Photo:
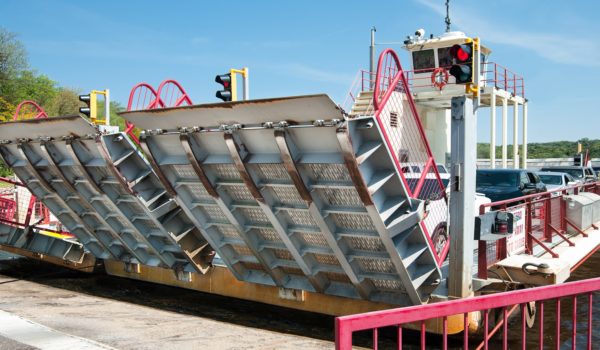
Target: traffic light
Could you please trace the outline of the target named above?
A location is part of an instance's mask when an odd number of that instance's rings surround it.
[[[223,86],[223,90],[220,90],[216,92],[216,97],[226,102],[231,101],[232,101],[232,78],[231,73],[226,73],[228,74],[218,75],[215,77],[215,81]]]
[[[88,106],[84,107],[80,107],[79,110],[80,113],[83,114],[93,120],[95,119],[96,115],[96,107],[95,105],[96,101],[95,95],[92,93],[84,95],[79,95],[79,100],[83,102]]]
[[[457,84],[465,84],[472,83],[474,70],[473,63],[473,42],[462,44],[456,44],[451,47],[449,51],[453,64],[450,70],[450,74],[454,76]]]

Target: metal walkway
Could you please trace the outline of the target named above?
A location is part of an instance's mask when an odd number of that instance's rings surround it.
[[[423,203],[420,199],[410,199],[377,124],[370,116],[345,121],[339,108],[325,94],[297,97],[204,105],[122,113],[125,118],[145,130],[141,137],[142,147],[164,187],[174,196],[230,270],[241,280],[403,305],[424,303],[440,282],[441,274],[430,246],[420,223],[424,216]]]
[[[144,201],[135,196],[131,186],[142,183],[144,179],[152,179],[153,173],[137,154],[133,159],[138,159],[138,178],[133,183],[124,181],[114,166],[117,162],[113,162],[102,145],[94,127],[79,116],[7,123],[0,125],[0,152],[6,164],[10,166],[33,194],[41,200],[69,231],[74,234],[97,258],[110,258],[126,262],[169,267],[179,271],[206,271],[212,258],[211,249],[201,236],[182,235],[183,231],[195,232],[187,219],[177,214],[179,210],[174,202],[167,198]],[[120,139],[124,139],[123,135],[116,135],[114,144]],[[185,250],[191,245],[195,246],[193,251]],[[130,144],[129,150],[136,152]]]

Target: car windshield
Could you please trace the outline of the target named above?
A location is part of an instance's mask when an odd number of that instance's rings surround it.
[[[548,185],[562,185],[562,175],[554,175],[542,174],[538,174],[542,182]]]
[[[446,168],[442,165],[437,165],[437,167],[438,173],[443,174],[447,173],[447,172]]]
[[[567,168],[563,169],[559,168],[552,168],[551,170],[554,171],[567,173],[577,179],[582,179],[583,177],[583,173],[582,169],[571,169]],[[550,169],[548,169],[549,172]]]
[[[510,187],[514,187],[518,185],[518,174],[510,172],[478,172],[476,179],[476,187],[485,186],[493,186]]]

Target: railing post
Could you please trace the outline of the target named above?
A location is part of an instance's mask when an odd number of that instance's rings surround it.
[[[560,207],[560,227],[561,231],[565,232],[567,228],[566,217],[566,201],[563,196],[562,198],[561,196]]]
[[[345,350],[352,349],[352,330],[348,327],[347,327],[346,323],[342,321],[337,317],[335,320],[335,336],[336,350]]]
[[[526,239],[526,250],[529,255],[533,254],[533,242],[531,229],[532,225],[533,208],[530,199],[527,200],[526,211],[525,226],[525,230],[524,234]]]
[[[494,85],[497,89],[498,87],[497,64],[494,63]]]
[[[550,216],[552,208],[552,198],[546,198],[544,204],[544,209],[545,213],[544,220],[544,235],[546,242],[551,242],[552,240],[552,231],[550,228]]]

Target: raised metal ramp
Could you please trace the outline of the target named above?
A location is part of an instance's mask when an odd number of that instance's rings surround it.
[[[164,187],[174,195],[230,270],[241,280],[403,305],[424,303],[440,282],[442,274],[420,223],[424,214],[422,200],[410,199],[377,124],[371,117],[345,121],[339,108],[325,95],[306,96],[216,104],[122,113],[125,118],[146,131],[141,136],[142,147]]]
[[[198,234],[194,253],[181,248],[178,228],[186,225],[186,230],[194,230],[186,220],[176,214],[177,206],[171,199],[156,200],[151,203],[140,200],[118,172],[101,143],[93,125],[77,115],[47,119],[0,124],[0,152],[5,162],[27,186],[97,258],[111,258],[122,261],[157,266],[164,266],[178,270],[206,272],[212,258],[211,250],[204,239]],[[145,179],[153,176],[151,169],[147,166],[143,171]],[[141,174],[138,183],[143,181]]]
[[[23,228],[3,223],[0,223],[0,250],[5,250],[22,254],[22,250],[31,252],[34,257],[36,256],[42,260],[45,255],[64,260],[63,265],[68,265],[79,266],[86,258],[86,252],[82,244],[74,240],[61,239],[40,233],[38,229]],[[93,269],[93,263],[92,266],[80,266],[80,270],[88,270]],[[9,249],[14,247],[16,250]]]

